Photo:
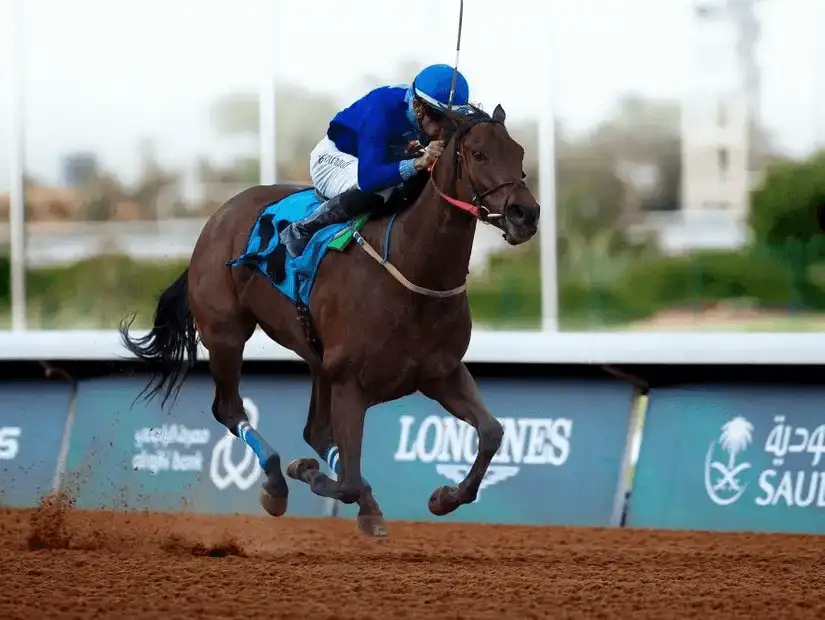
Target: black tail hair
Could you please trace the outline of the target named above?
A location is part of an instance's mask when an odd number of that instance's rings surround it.
[[[142,362],[147,363],[151,379],[138,396],[148,401],[164,390],[162,406],[171,398],[175,401],[183,382],[197,361],[197,335],[193,316],[190,311],[188,299],[188,267],[176,281],[160,295],[155,314],[153,327],[147,335],[137,338],[130,337],[128,332],[135,318],[135,314],[121,322],[119,329],[124,346]]]

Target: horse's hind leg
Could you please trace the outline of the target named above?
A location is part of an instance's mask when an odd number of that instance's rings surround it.
[[[329,467],[337,478],[340,471],[339,460],[340,452],[332,437],[331,414],[331,383],[319,374],[313,374],[313,379],[310,403],[307,419],[303,434],[304,440],[310,445]],[[318,462],[315,458],[293,460],[296,466],[313,469],[320,469]],[[365,484],[369,486],[365,479]]]
[[[213,416],[234,435],[244,441],[254,452],[260,465],[267,477],[260,492],[260,502],[265,511],[273,516],[282,516],[287,511],[288,489],[286,481],[281,471],[279,455],[250,423],[239,392],[239,387],[244,345],[251,335],[254,328],[240,328],[239,324],[228,324],[224,321],[218,329],[205,329],[202,333],[202,343],[210,351],[209,367],[215,386],[215,395],[212,408]]]
[[[332,439],[332,432],[330,420],[331,386],[320,375],[313,373],[311,395],[307,419],[303,433],[304,439],[327,464],[337,476],[338,470],[338,451]],[[312,458],[294,460],[287,469],[288,476],[297,467],[320,470],[320,466],[317,460]]]
[[[464,364],[460,364],[458,368],[446,379],[420,386],[420,391],[441,404],[449,413],[473,426],[478,434],[478,452],[470,470],[464,480],[456,487],[446,486],[436,489],[431,495],[428,505],[429,509],[434,515],[441,516],[451,513],[461,505],[471,503],[476,499],[480,485],[494,456],[500,447],[503,437],[503,427],[486,408],[483,403],[477,385]]]
[[[361,445],[366,408],[362,406],[356,392],[343,386],[337,386],[335,400],[333,404],[333,389],[330,383],[320,375],[314,375],[311,402],[304,437],[307,442],[326,462],[336,477],[341,476],[342,480],[334,480],[320,471],[319,463],[315,458],[296,459],[287,466],[287,475],[307,483],[315,494],[349,503],[355,501],[360,505],[357,521],[359,530],[370,536],[385,537],[387,533],[384,517],[368,483],[360,473]],[[361,483],[352,486],[349,482],[354,475]],[[349,469],[345,467],[345,461],[350,463]]]

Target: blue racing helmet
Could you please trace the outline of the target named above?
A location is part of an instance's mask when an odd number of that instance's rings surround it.
[[[444,110],[448,108],[451,90],[455,69],[447,64],[433,64],[421,70],[415,78],[412,85],[413,94],[434,108]],[[469,101],[469,88],[466,78],[458,71],[457,73],[451,110],[456,110],[466,107]]]

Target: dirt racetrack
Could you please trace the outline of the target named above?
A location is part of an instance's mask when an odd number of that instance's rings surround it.
[[[333,619],[580,618],[654,619],[675,618],[825,618],[824,537],[756,535],[389,522],[390,539],[374,541],[356,533],[352,520],[251,517],[212,517],[149,513],[83,512],[52,503],[35,510],[0,509],[0,619],[79,618],[170,619],[179,618]]]

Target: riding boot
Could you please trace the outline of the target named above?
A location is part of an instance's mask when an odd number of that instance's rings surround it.
[[[279,238],[291,256],[296,257],[302,253],[314,234],[326,226],[345,222],[363,213],[372,202],[367,199],[376,195],[364,194],[359,188],[352,188],[324,202],[306,217],[287,226],[280,234]]]

